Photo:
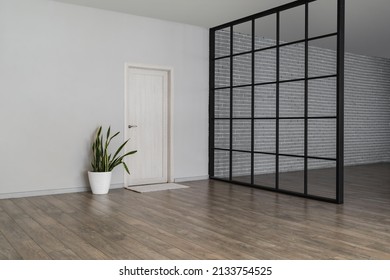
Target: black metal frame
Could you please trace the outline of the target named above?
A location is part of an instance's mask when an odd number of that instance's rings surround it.
[[[209,100],[209,175],[211,179],[234,183],[242,185],[260,188],[277,192],[335,203],[343,204],[343,198],[344,124],[344,32],[345,0],[337,0],[337,32],[309,38],[308,20],[309,4],[317,0],[299,0],[294,2],[218,26],[210,29],[210,60],[209,85],[210,89]],[[233,152],[241,152],[250,153],[248,151],[233,149],[233,120],[251,120],[251,178],[249,183],[234,181],[232,177],[233,163]],[[337,85],[337,103],[336,116],[314,117],[308,117],[308,84],[309,80],[335,78]],[[315,157],[308,155],[308,119],[336,119],[336,158]],[[337,73],[323,76],[309,77],[308,54],[310,41],[337,36]],[[336,199],[308,194],[308,159],[336,161]],[[304,119],[304,155],[295,155],[279,153],[279,122],[284,119]],[[279,112],[279,86],[283,83],[304,81],[304,117],[280,117]],[[305,71],[304,78],[285,80],[280,80],[280,48],[299,43],[305,43]],[[304,159],[304,189],[302,193],[279,188],[279,156],[286,156]],[[296,7],[305,5],[305,39],[280,44],[280,12]],[[254,147],[254,120],[276,120],[276,145],[275,153],[257,152]],[[255,86],[275,84],[276,88],[276,118],[267,117],[261,118],[255,117]],[[255,83],[255,53],[270,49],[276,49],[276,82]],[[275,155],[275,187],[260,186],[254,183],[254,160],[255,154]],[[255,20],[272,14],[276,14],[276,46],[255,49]],[[245,118],[233,118],[233,89],[241,87],[251,87],[251,117]],[[252,63],[251,76],[251,84],[233,85],[234,65],[233,60],[236,55],[251,54]],[[246,22],[251,22],[252,30],[252,42],[250,51],[234,53],[233,48],[233,26]],[[215,138],[215,120],[224,120],[230,120],[230,145],[228,149],[216,148],[214,144]],[[226,118],[215,118],[215,91],[223,89],[230,90],[230,116]],[[215,87],[215,61],[230,58],[230,86]],[[214,177],[214,152],[217,150],[229,152],[229,179]],[[230,54],[215,58],[215,31],[230,28]]]

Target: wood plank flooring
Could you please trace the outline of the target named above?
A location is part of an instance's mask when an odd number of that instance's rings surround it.
[[[79,193],[0,200],[0,259],[390,259],[390,164],[375,164],[345,168],[345,205],[337,205],[316,201],[210,180],[187,182],[189,188],[140,194],[123,189],[113,190],[107,195],[95,196],[89,193]]]

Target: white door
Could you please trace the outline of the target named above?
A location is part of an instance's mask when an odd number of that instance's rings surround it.
[[[126,124],[127,136],[130,140],[127,146],[127,151],[134,150],[138,152],[127,158],[127,164],[131,174],[126,176],[127,185],[136,185],[162,183],[168,182],[168,71],[133,67],[129,66],[127,69],[126,116]]]

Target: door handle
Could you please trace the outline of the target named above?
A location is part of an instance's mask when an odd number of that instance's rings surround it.
[[[137,125],[128,125],[129,130],[130,128],[137,127]]]

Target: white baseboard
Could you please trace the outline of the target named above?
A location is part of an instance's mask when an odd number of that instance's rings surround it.
[[[209,179],[209,176],[207,175],[203,175],[203,176],[187,177],[176,178],[175,177],[174,182],[179,182],[194,181],[205,180]]]
[[[46,190],[40,190],[24,192],[20,192],[10,193],[0,194],[0,199],[20,198],[23,197],[42,196],[49,195],[62,194],[69,193],[86,192],[90,191],[90,187],[77,187],[73,188],[56,189]],[[111,189],[116,189],[121,188],[123,187],[123,183],[118,183],[120,184],[112,184],[110,188]]]
[[[75,187],[73,188],[52,189],[46,190],[39,190],[23,192],[6,193],[0,194],[0,199],[5,199],[16,198],[27,197],[40,196],[60,194],[71,193],[86,192],[90,192],[90,187]],[[202,175],[204,176],[186,177],[176,178],[175,177],[174,182],[180,183],[178,182],[194,181],[205,180],[209,179],[209,175]],[[111,184],[110,190],[111,189],[116,189],[123,188],[125,184],[121,183],[114,183],[116,184]]]

